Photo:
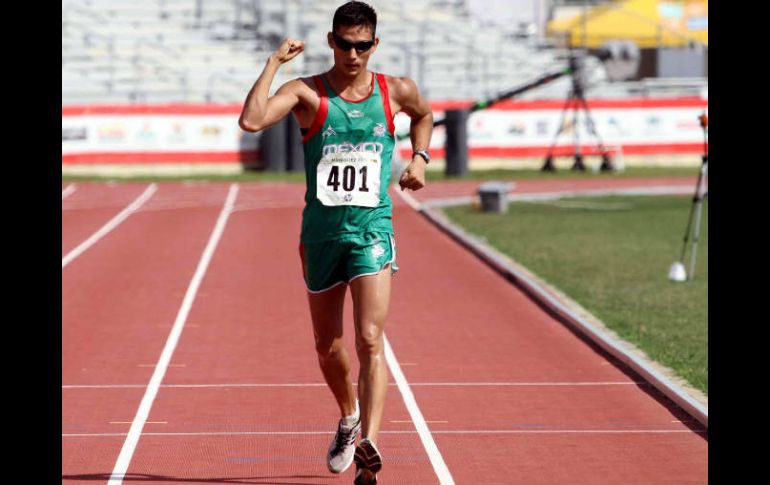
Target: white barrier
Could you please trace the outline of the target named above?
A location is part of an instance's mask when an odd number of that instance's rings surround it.
[[[186,105],[161,105],[157,106],[71,106],[62,108],[62,164],[146,163],[157,162],[187,163],[254,162],[258,156],[258,135],[242,132],[237,122],[241,107],[237,105],[190,106]],[[589,105],[596,128],[605,145],[615,147],[623,154],[701,153],[703,141],[703,134],[697,117],[708,108],[707,101],[699,98],[663,99],[640,98],[616,100],[590,100]],[[468,130],[469,149],[471,157],[521,157],[542,156],[554,140],[564,104],[561,100],[533,101],[509,100],[470,114]],[[582,150],[587,154],[595,154],[596,140],[588,131],[581,110],[577,127],[573,126],[572,112],[565,117],[564,128],[558,140],[556,155],[569,155],[574,143],[574,129],[578,130]],[[435,128],[430,146],[434,157],[442,159],[445,136],[444,126]],[[431,103],[435,119],[442,119],[446,110],[469,106],[469,101]],[[409,118],[402,112],[395,117],[396,133],[408,133]],[[407,138],[397,144],[402,156],[408,157],[412,151]]]

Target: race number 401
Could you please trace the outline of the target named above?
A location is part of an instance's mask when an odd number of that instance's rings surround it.
[[[369,207],[376,207],[379,202],[381,162],[379,154],[371,152],[331,153],[323,157],[319,162],[317,170],[317,198],[326,206],[350,205]]]

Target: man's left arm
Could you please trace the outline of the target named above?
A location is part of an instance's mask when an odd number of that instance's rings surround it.
[[[399,181],[402,190],[406,189],[419,190],[425,186],[425,168],[428,162],[423,156],[414,153],[418,151],[427,150],[429,146],[433,128],[433,116],[428,101],[422,98],[416,85],[410,78],[393,78],[394,84],[392,92],[393,99],[399,106],[401,110],[411,118],[410,129],[410,139],[412,144],[413,154],[409,164],[403,173]]]

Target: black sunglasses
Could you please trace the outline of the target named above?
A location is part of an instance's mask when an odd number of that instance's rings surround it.
[[[345,40],[337,35],[336,33],[332,32],[333,38],[335,43],[340,49],[344,51],[348,51],[353,47],[357,53],[362,53],[368,51],[374,44],[374,39],[369,41],[351,42]]]

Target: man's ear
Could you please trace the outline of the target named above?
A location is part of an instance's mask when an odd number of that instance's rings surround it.
[[[328,46],[332,49],[334,48],[332,32],[328,32],[327,35],[327,40]]]

